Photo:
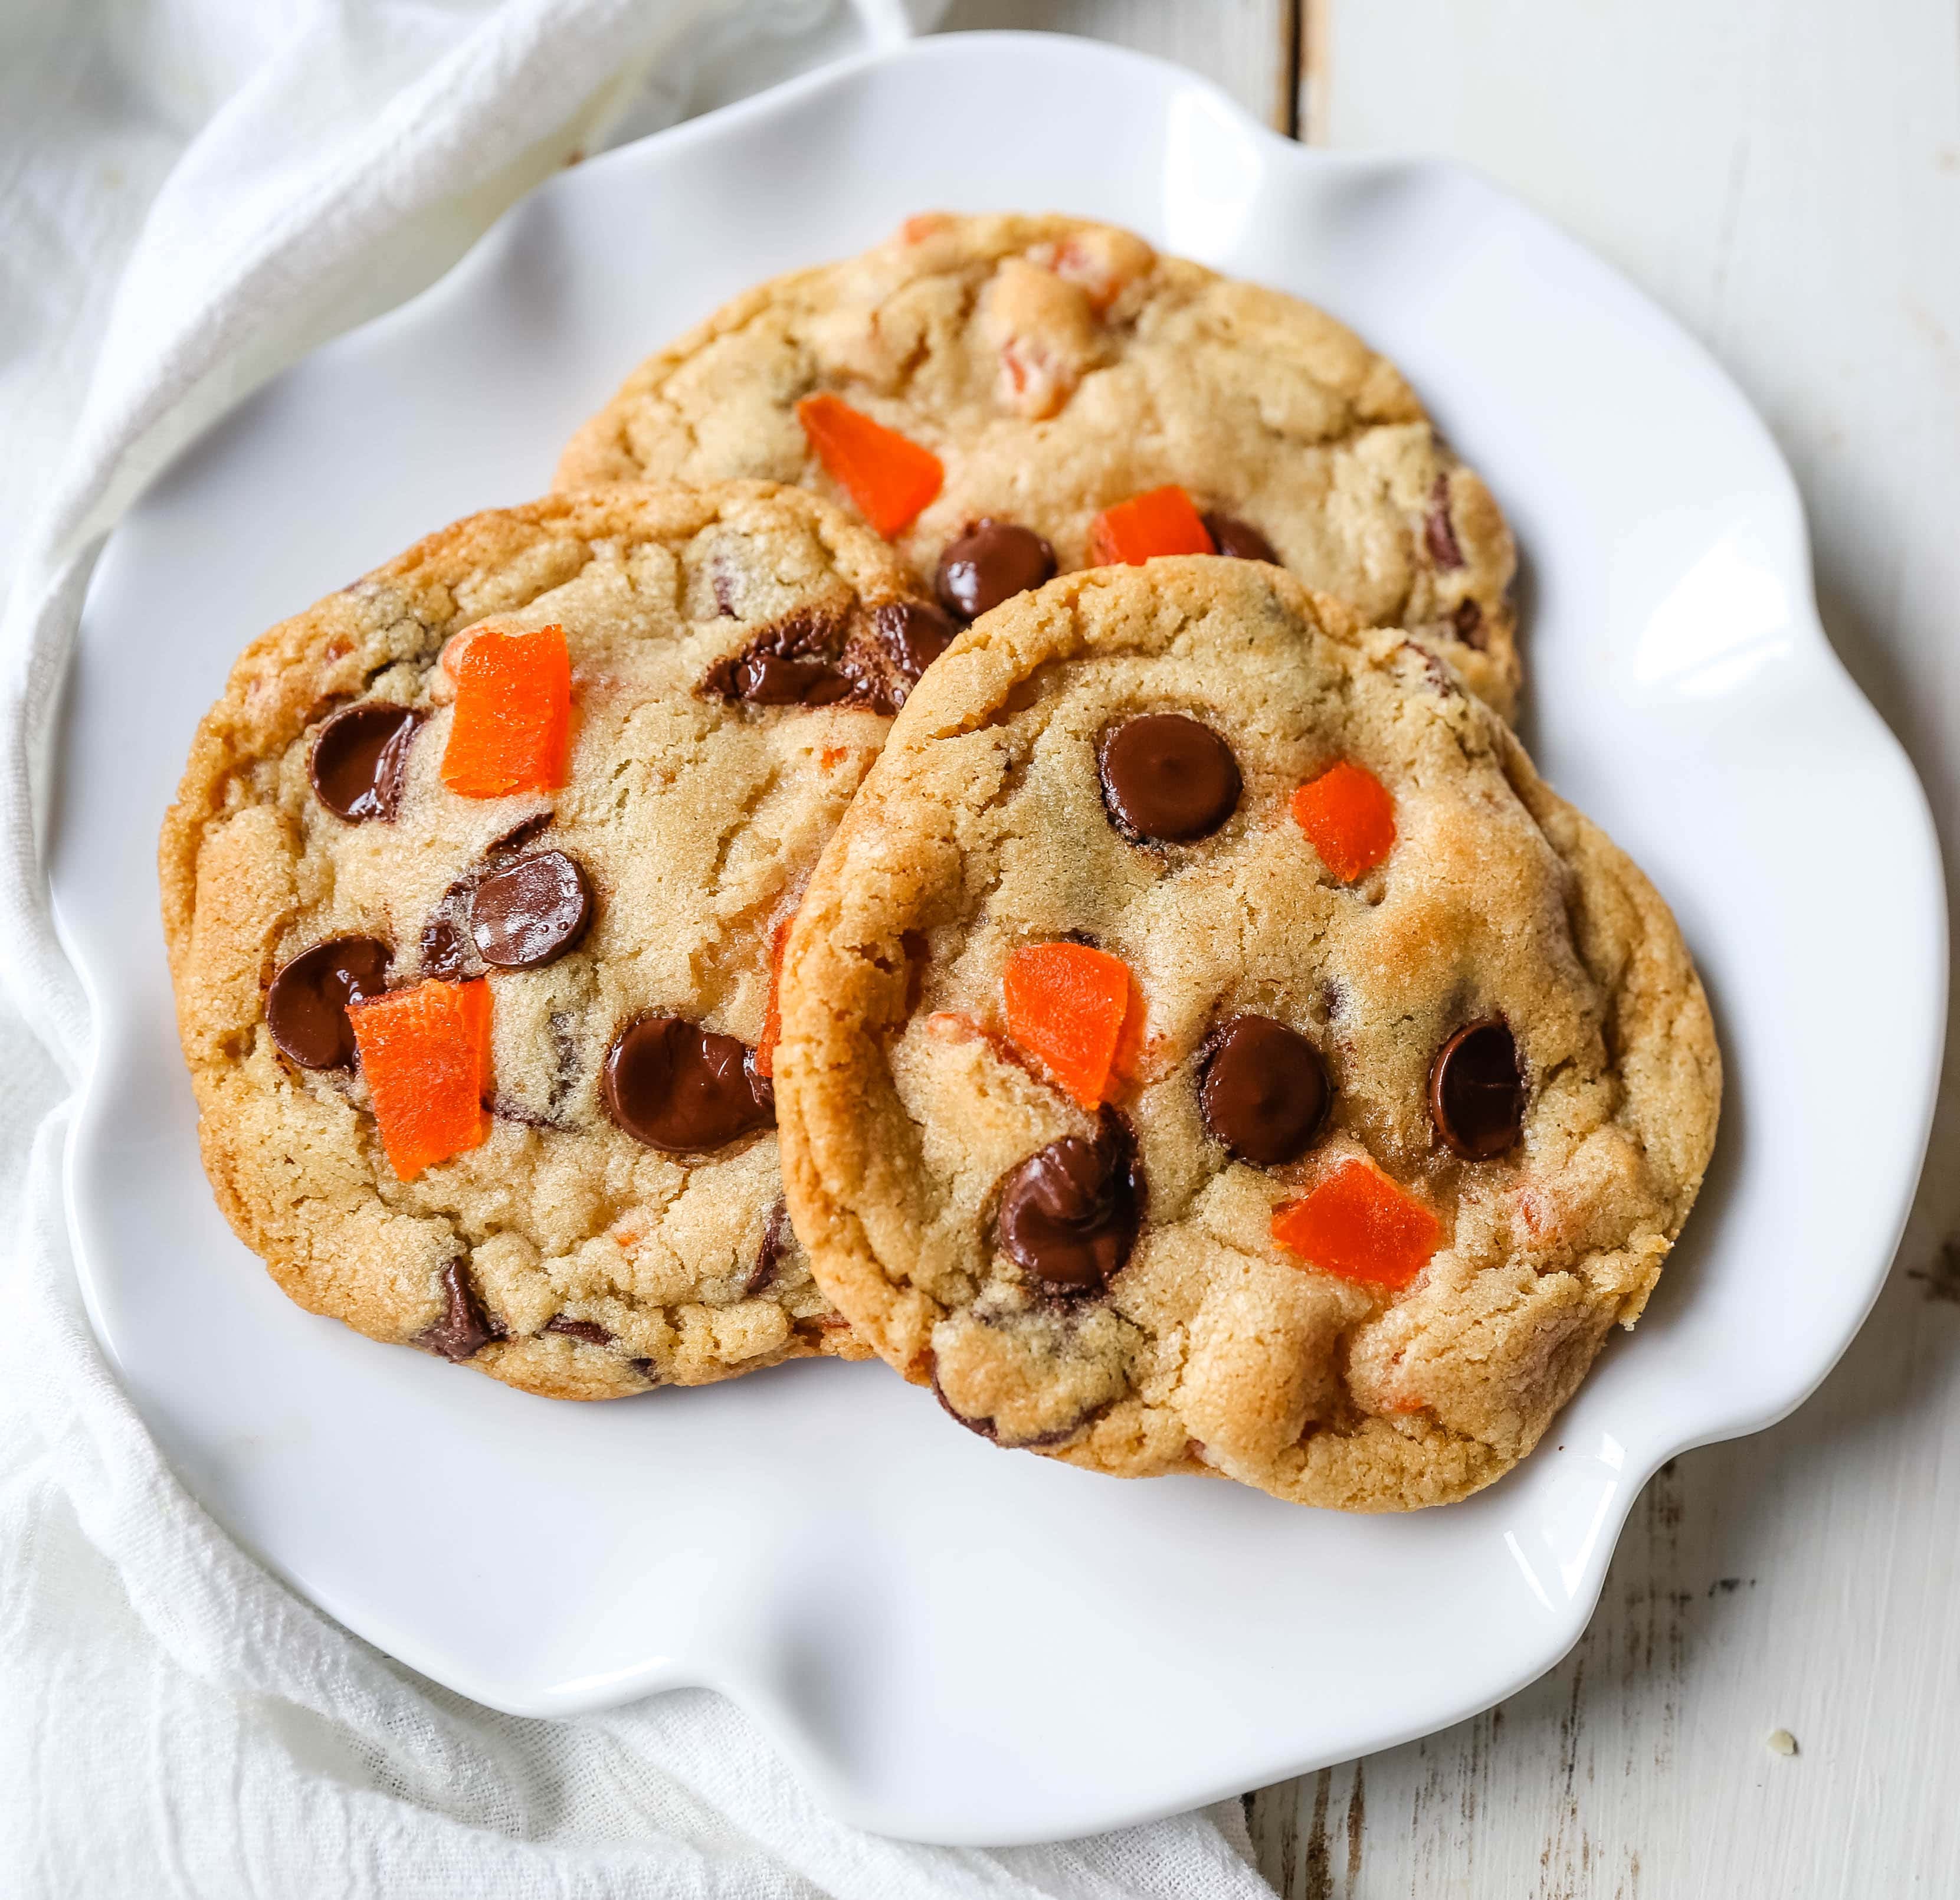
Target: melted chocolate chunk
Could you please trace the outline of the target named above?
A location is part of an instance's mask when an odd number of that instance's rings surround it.
[[[749,703],[768,705],[822,705],[836,703],[851,695],[854,682],[840,671],[832,660],[820,657],[796,658],[764,651],[746,654],[737,665],[734,696]]]
[[[444,1270],[443,1281],[446,1303],[444,1316],[418,1336],[415,1343],[453,1361],[460,1362],[469,1359],[485,1345],[505,1335],[502,1327],[485,1312],[463,1262],[453,1259]]]
[[[936,573],[935,589],[940,603],[959,620],[968,623],[1015,594],[1038,588],[1055,576],[1058,566],[1053,549],[1042,536],[1013,523],[986,517],[972,523],[943,552]]]
[[[1261,1166],[1275,1166],[1293,1160],[1306,1151],[1325,1120],[1332,1093],[1320,1053],[1304,1036],[1271,1018],[1242,1014],[1224,1025],[1204,1067],[1199,1093],[1201,1115],[1208,1132],[1237,1157]]]
[[[1465,565],[1454,530],[1449,510],[1449,485],[1447,474],[1439,474],[1433,485],[1424,523],[1424,539],[1430,558],[1439,569],[1456,569]]]
[[[789,1243],[791,1232],[786,1205],[779,1200],[776,1204],[768,1221],[755,1263],[743,1288],[744,1297],[759,1296],[774,1284],[778,1275],[781,1258]]]
[[[1440,697],[1446,699],[1459,696],[1461,690],[1451,670],[1435,652],[1426,646],[1410,640],[1398,643],[1399,649],[1412,652],[1423,667],[1427,686]]]
[[[1240,796],[1242,781],[1232,749],[1215,731],[1196,720],[1180,714],[1154,714],[1131,718],[1105,734],[1099,749],[1099,765],[1106,807],[1120,830],[1135,842],[1192,842],[1214,831],[1233,814]]]
[[[276,1045],[292,1061],[304,1068],[321,1070],[350,1068],[355,1058],[355,1042],[347,1005],[383,993],[392,953],[387,944],[368,936],[347,936],[325,940],[291,960],[274,975],[264,1003],[266,1023]]]
[[[1204,523],[1212,538],[1217,553],[1221,556],[1262,562],[1278,566],[1284,565],[1270,541],[1255,526],[1221,511],[1211,511],[1203,516]]]
[[[1000,1241],[1009,1256],[1053,1293],[1077,1297],[1100,1292],[1126,1262],[1141,1219],[1142,1186],[1131,1139],[1121,1123],[1106,1112],[1102,1131],[1094,1142],[1066,1136],[1031,1155],[1009,1174],[1004,1187],[998,1223]]]
[[[873,617],[874,628],[896,672],[908,683],[915,682],[956,636],[957,629],[935,608],[924,603],[908,601],[889,603],[878,609]]]
[[[399,806],[410,746],[425,713],[389,702],[374,701],[349,705],[326,719],[317,733],[309,757],[309,772],[316,794],[328,808],[351,822],[393,819]]]
[[[1467,597],[1459,603],[1451,616],[1451,623],[1458,639],[1479,652],[1486,650],[1488,638],[1483,629],[1481,609],[1476,599]]]
[[[1527,1095],[1512,1033],[1501,1019],[1490,1019],[1459,1029],[1445,1042],[1431,1065],[1428,1090],[1430,1116],[1438,1133],[1452,1151],[1465,1160],[1484,1160],[1502,1155],[1516,1144],[1522,1132]]]
[[[559,1313],[546,1322],[542,1331],[566,1335],[594,1345],[609,1348],[614,1342],[614,1336],[606,1328],[594,1322],[572,1319]]]
[[[676,1017],[648,1014],[622,1030],[606,1055],[602,1076],[602,1095],[608,1114],[617,1125],[638,1141],[665,1152],[686,1154],[710,1151],[775,1123],[773,1085],[755,1071],[752,1051],[744,1043]]]
[[[467,924],[473,880],[466,879],[451,885],[424,925],[420,939],[421,975],[425,978],[454,982],[479,973]]]
[[[590,918],[590,893],[582,869],[564,852],[549,851],[524,856],[478,882],[470,901],[472,934],[483,962],[498,969],[535,969],[548,964],[571,949],[583,934]]]

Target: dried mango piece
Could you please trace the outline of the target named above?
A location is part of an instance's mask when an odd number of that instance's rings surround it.
[[[1190,497],[1182,488],[1172,484],[1141,494],[1103,511],[1093,521],[1090,534],[1091,558],[1094,565],[1141,565],[1157,555],[1214,553],[1216,545]]]
[[[562,628],[555,623],[528,632],[480,629],[444,664],[457,683],[453,718],[441,772],[444,785],[460,796],[487,799],[553,789],[566,782],[571,724],[571,688],[568,654]]]
[[[1351,883],[1386,858],[1396,839],[1394,800],[1385,787],[1367,769],[1343,760],[1294,792],[1291,802],[1292,814],[1332,875],[1344,883]]]
[[[1375,1168],[1356,1160],[1342,1162],[1304,1198],[1278,1208],[1271,1223],[1271,1235],[1280,1246],[1323,1271],[1351,1281],[1392,1289],[1405,1287],[1422,1270],[1441,1243],[1442,1228],[1435,1215]]]
[[[940,492],[943,481],[943,466],[933,453],[826,393],[800,399],[796,411],[811,447],[828,473],[848,491],[862,515],[880,534],[889,539],[902,532]]]
[[[1064,1090],[1085,1109],[1094,1110],[1103,1100],[1131,1006],[1131,974],[1122,958],[1072,940],[1025,945],[1011,953],[1003,978],[1007,1027],[1016,1045],[1040,1060]]]
[[[482,979],[458,984],[433,980],[350,1004],[347,1010],[387,1155],[399,1179],[412,1181],[425,1168],[480,1144],[488,1135],[491,1119],[483,1107],[491,1081],[489,987]]]
[[[781,1036],[780,988],[783,957],[794,918],[793,915],[779,921],[772,934],[769,953],[770,981],[762,1037],[756,1045],[754,1066],[758,1074],[772,1078],[774,1051]]]

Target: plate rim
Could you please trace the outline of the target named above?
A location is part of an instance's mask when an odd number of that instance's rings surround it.
[[[1475,170],[1446,159],[1324,152],[1301,146],[1265,127],[1212,82],[1151,55],[1064,34],[1012,30],[938,35],[854,54],[673,128],[598,155],[579,169],[586,173],[625,170],[678,148],[728,138],[827,91],[845,90],[869,68],[1010,51],[1118,65],[1147,74],[1154,85],[1204,97],[1212,110],[1258,144],[1268,163],[1308,173],[1332,168],[1381,178],[1431,174],[1470,187],[1585,264],[1693,361],[1752,427],[1780,479],[1793,535],[1788,559],[1793,621],[1814,657],[1822,660],[1834,713],[1869,722],[1917,816],[1917,835],[1910,844],[1929,892],[1937,1024],[1944,1027],[1949,975],[1946,892],[1930,805],[1909,757],[1832,649],[1817,609],[1806,517],[1794,476],[1771,431],[1728,373],[1698,339],[1606,261]],[[1763,1430],[1796,1409],[1831,1373],[1879,1297],[1902,1236],[1927,1151],[1936,1103],[1943,1037],[1928,1037],[1917,1109],[1917,1137],[1901,1195],[1887,1223],[1875,1223],[1862,1302],[1827,1356],[1796,1370],[1774,1396],[1726,1415],[1707,1418],[1665,1446],[1647,1445],[1618,1489],[1585,1589],[1561,1605],[1542,1650],[1505,1673],[1506,1686],[1383,1736],[1370,1749],[1393,1746],[1462,1719],[1510,1695],[1555,1666],[1583,1634],[1596,1609],[1609,1558],[1642,1488],[1662,1462],[1692,1448]],[[381,1644],[412,1669],[487,1706],[515,1714],[560,1717],[617,1705],[660,1688],[702,1685],[727,1695],[756,1719],[801,1776],[845,1816],[879,1832],[959,1844],[997,1844],[1055,1838],[1051,1832],[1020,1834],[985,1824],[970,1833],[939,1827],[922,1832],[832,1768],[791,1717],[732,1671],[723,1679],[667,1658],[594,1695],[502,1695],[493,1682],[463,1685],[455,1668],[415,1660],[416,1638]],[[101,1087],[119,1012],[81,943],[62,921],[56,851],[49,855],[60,938],[84,983],[95,1030],[65,1138],[62,1172],[64,1210],[90,1325],[121,1380],[128,1379],[101,1305],[101,1275],[114,1269],[94,1260],[83,1201],[87,1131],[107,1111]],[[493,267],[498,221],[441,277],[415,297],[321,347],[326,352],[386,348],[399,326],[412,326],[472,293],[477,276]],[[1090,1819],[1097,1830],[1176,1811],[1190,1802],[1156,1800]],[[265,1552],[251,1555],[307,1600],[352,1627],[355,1625]],[[234,405],[173,458],[158,479],[237,412]],[[576,173],[549,180],[533,194],[579,189]],[[1325,1763],[1311,1758],[1276,1769],[1267,1779],[1308,1771]],[[1198,1800],[1236,1791],[1236,1778],[1198,1796]],[[121,524],[110,536],[98,574],[114,546]]]

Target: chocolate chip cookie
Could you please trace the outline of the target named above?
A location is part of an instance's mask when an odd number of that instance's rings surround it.
[[[641,366],[567,447],[557,477],[560,487],[649,475],[703,481],[745,476],[802,483],[857,511],[886,536],[962,622],[1063,570],[1166,552],[1208,552],[1284,565],[1311,585],[1341,596],[1370,623],[1402,626],[1508,718],[1519,693],[1510,534],[1488,489],[1443,444],[1402,374],[1341,324],[1301,301],[1159,253],[1129,232],[1068,217],[931,215],[912,218],[889,241],[858,258],[782,278],[752,290]],[[1147,520],[1127,506],[1170,490],[1180,505]]]
[[[196,1086],[206,1169],[224,1213],[293,1299],[380,1339],[418,1345],[534,1392],[593,1399],[712,1380],[804,1353],[863,1354],[815,1284],[782,1209],[772,1085],[773,966],[800,890],[915,677],[953,632],[878,539],[804,491],[736,483],[702,492],[665,485],[597,490],[466,519],[264,636],[246,653],[199,732],[160,846],[164,912],[183,1045]]]
[[[1612,1326],[1637,1319],[1698,1192],[1717,1127],[1720,1061],[1702,988],[1666,906],[1624,855],[1543,785],[1505,724],[1403,632],[1371,629],[1272,565],[1192,558],[1068,576],[998,607],[969,630],[915,692],[817,869],[789,941],[777,1071],[788,1204],[819,1282],[878,1351],[981,1435],[1117,1475],[1213,1471],[1295,1501],[1358,1510],[1408,1508],[1462,1498],[1524,1457],[1578,1385]]]

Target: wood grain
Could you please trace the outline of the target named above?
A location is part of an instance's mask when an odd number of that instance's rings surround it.
[[[1911,753],[1931,796],[1951,867],[1960,861],[1960,9],[1939,0],[963,0],[948,24],[1050,26],[1148,48],[1206,72],[1270,123],[1344,148],[1431,151],[1477,164],[1605,253],[1701,336],[1761,408],[1796,469],[1810,512],[1824,616],[1840,654]],[[1439,1736],[1248,1797],[1263,1867],[1287,1899],[1813,1900],[1960,1895],[1960,1807],[1948,1787],[1960,1742],[1960,1089],[1952,1037],[1929,1167],[1893,1278],[1866,1329],[1816,1398],[1776,1430],[1675,1460],[1636,1505],[1588,1632],[1559,1669],[1498,1708]],[[1817,1060],[1856,1040],[1858,975],[1816,1003]],[[1857,866],[1819,864],[1819,904],[1859,900]],[[1796,1738],[1793,1756],[1767,1746],[1779,1728]]]

